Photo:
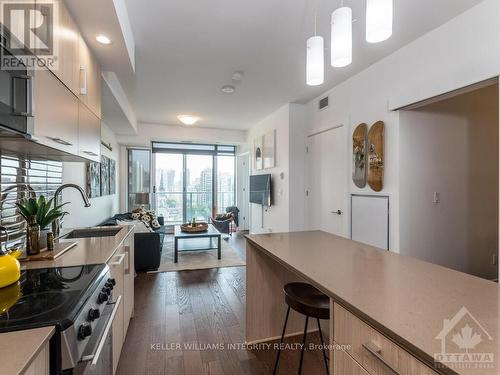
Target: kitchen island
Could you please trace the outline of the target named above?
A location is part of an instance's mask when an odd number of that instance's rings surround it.
[[[435,374],[490,375],[499,373],[500,303],[499,284],[449,269],[379,249],[320,231],[247,235],[247,263],[246,340],[251,343],[273,340],[280,337],[286,310],[282,289],[284,284],[294,281],[307,281],[331,297],[330,342],[339,345],[342,349],[331,347],[331,373],[336,375],[349,374]],[[303,328],[303,317],[291,313],[287,335],[299,334]],[[467,352],[478,354],[475,358],[466,357]],[[467,327],[472,328],[472,336],[467,334]]]

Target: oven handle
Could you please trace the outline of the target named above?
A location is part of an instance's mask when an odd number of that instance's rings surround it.
[[[87,362],[92,360],[91,366],[96,366],[107,339],[107,337],[111,328],[116,314],[118,309],[121,302],[122,296],[120,295],[114,303],[114,307],[110,315],[110,317],[107,323],[96,350],[95,353],[88,355],[84,356],[81,361],[83,362]]]

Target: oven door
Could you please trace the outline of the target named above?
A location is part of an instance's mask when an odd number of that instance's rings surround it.
[[[115,302],[107,305],[112,309],[106,309],[101,317],[101,320],[96,328],[96,332],[100,332],[89,343],[83,354],[82,359],[73,371],[73,374],[78,375],[112,375],[113,371],[113,359],[112,336],[112,325],[121,301],[121,296],[119,296]]]
[[[5,47],[1,46],[2,50],[0,51],[1,55],[2,63],[0,67],[0,126],[4,129],[23,135],[29,135],[33,133],[33,102],[33,72],[27,69],[25,65],[8,51]],[[16,68],[9,68],[15,64]]]

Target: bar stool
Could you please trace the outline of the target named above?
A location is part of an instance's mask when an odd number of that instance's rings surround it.
[[[305,316],[305,324],[300,357],[299,370],[298,374],[300,375],[302,371],[303,360],[309,317],[316,318],[318,326],[322,348],[326,372],[329,375],[329,371],[327,359],[323,337],[320,325],[320,319],[330,320],[330,298],[311,285],[306,283],[295,282],[284,285],[285,301],[288,307],[280,342],[280,348],[278,352],[273,372],[273,375],[277,372],[279,360],[281,352],[281,345],[283,343],[287,324],[291,308],[297,312]]]

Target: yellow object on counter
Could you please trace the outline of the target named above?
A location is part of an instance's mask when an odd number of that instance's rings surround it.
[[[20,277],[20,264],[17,258],[22,254],[22,250],[15,250],[7,254],[0,255],[0,288],[8,286],[18,281]]]

